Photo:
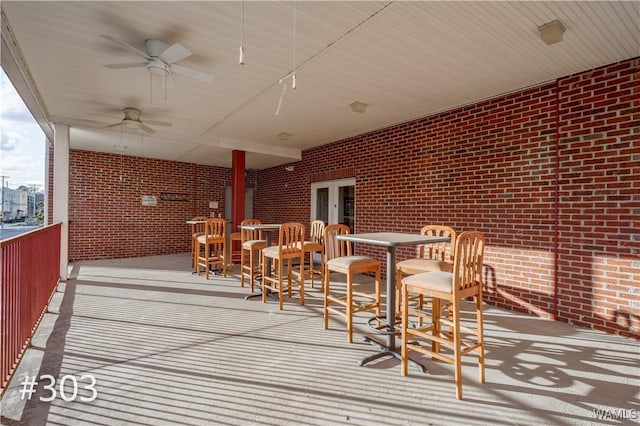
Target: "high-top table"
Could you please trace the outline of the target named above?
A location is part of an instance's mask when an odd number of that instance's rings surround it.
[[[271,247],[271,232],[277,230],[281,229],[281,224],[254,224],[252,225],[242,225],[241,229],[264,231],[266,247]],[[262,297],[262,290],[258,293],[250,294],[245,297],[245,300],[255,297]],[[269,275],[271,268],[271,260],[267,258],[266,270]],[[256,280],[262,280],[262,275],[256,276]],[[269,291],[266,296],[270,296]]]
[[[379,333],[387,336],[387,342],[385,346],[368,337],[364,337],[366,341],[380,346],[381,351],[365,358],[359,362],[360,366],[364,365],[369,362],[384,356],[393,356],[400,359],[400,355],[396,352],[395,339],[396,330],[395,328],[396,320],[395,316],[396,282],[396,273],[395,269],[396,261],[396,248],[400,246],[411,246],[434,243],[447,242],[451,240],[447,237],[437,237],[418,234],[413,234],[393,232],[376,232],[372,233],[365,233],[341,235],[337,236],[337,239],[356,243],[363,243],[383,246],[387,248],[386,259],[387,263],[386,270],[386,289],[387,293],[386,304],[386,316],[383,322],[383,327],[380,328]],[[425,371],[425,367],[419,364],[418,365]]]

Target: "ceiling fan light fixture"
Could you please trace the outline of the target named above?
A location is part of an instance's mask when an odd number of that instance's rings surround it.
[[[124,119],[122,122],[122,124],[125,128],[132,129],[138,129],[140,126],[140,122],[135,120]]]
[[[153,60],[147,63],[146,67],[149,72],[154,75],[163,77],[169,74],[170,70],[168,65],[161,61]]]

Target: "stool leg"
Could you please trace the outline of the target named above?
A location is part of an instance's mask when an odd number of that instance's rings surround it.
[[[301,264],[301,279],[299,283],[299,288],[301,303],[303,306],[305,302],[304,297],[305,297],[304,290],[304,283],[303,270],[304,258],[302,257],[300,258]],[[311,273],[313,274],[313,270]]]
[[[403,285],[401,288],[401,294],[402,302],[401,300],[402,318],[402,326],[401,359],[401,376],[407,376],[408,372],[408,347],[407,349],[408,341],[408,291]]]
[[[330,282],[329,277],[330,279],[330,273],[327,266],[325,266],[324,281],[324,330],[328,329],[328,316],[329,300],[328,295],[329,297]]]
[[[241,259],[240,263],[241,281],[241,287],[244,287],[245,276],[244,271],[244,266],[246,258],[245,257],[245,252],[244,248],[241,247]]]
[[[346,317],[348,338],[348,342],[352,344],[353,338],[352,339],[353,332],[353,305],[352,282],[352,276],[350,272],[347,275],[347,292],[346,307],[345,311]]]
[[[282,259],[277,259],[278,265],[278,281],[279,303],[279,309],[283,311],[283,280],[282,282],[283,275],[283,263],[284,263]],[[290,286],[290,282],[289,280],[289,284]]]
[[[453,334],[454,356],[454,365],[455,371],[454,375],[456,387],[456,396],[458,400],[462,399],[462,386],[461,363],[460,321],[458,301],[454,299],[453,304]]]

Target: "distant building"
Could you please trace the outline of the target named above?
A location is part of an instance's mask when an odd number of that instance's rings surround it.
[[[39,193],[35,193],[35,205],[32,211],[35,213],[30,216],[34,216],[39,213],[40,213],[40,211],[44,209],[44,205],[40,203],[44,203],[44,193],[37,192]]]
[[[34,193],[24,189],[13,189],[5,186],[0,193],[1,217],[4,222],[10,222],[28,217],[34,216],[38,211],[38,203],[44,200],[44,194],[40,193]]]

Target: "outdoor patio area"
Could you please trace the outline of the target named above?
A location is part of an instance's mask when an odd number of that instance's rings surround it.
[[[237,264],[227,278],[215,276],[209,280],[191,274],[189,254],[84,262],[71,265],[71,279],[60,287],[2,402],[2,424],[16,425],[101,424],[107,425],[302,424],[414,425],[467,424],[515,425],[622,424],[638,422],[640,343],[633,340],[524,315],[485,305],[486,384],[477,384],[477,359],[470,355],[464,362],[464,400],[456,400],[452,366],[422,358],[430,373],[426,374],[410,365],[409,377],[401,377],[399,360],[386,358],[360,368],[358,360],[378,350],[364,341],[367,314],[359,314],[354,343],[348,344],[345,323],[332,317],[329,330],[322,329],[322,294],[318,283],[313,290],[307,281],[306,305],[300,307],[298,296],[286,300],[283,312],[272,299],[264,305],[259,298],[244,300],[250,289],[240,287]],[[47,373],[59,379],[68,374],[77,377],[80,391],[74,401],[65,401],[59,396],[49,403],[38,400],[49,395],[42,380],[30,400],[20,398],[24,375],[39,377]],[[92,396],[82,375],[94,375],[97,397],[91,403],[79,400]],[[67,396],[72,395],[71,380],[66,380]]]

